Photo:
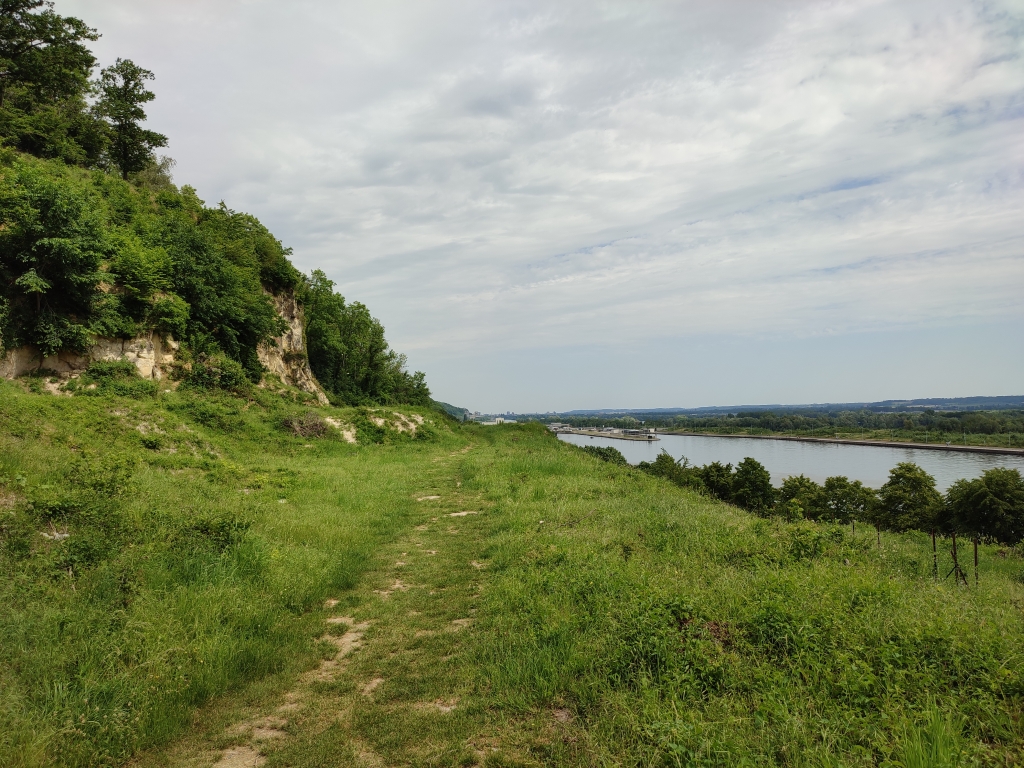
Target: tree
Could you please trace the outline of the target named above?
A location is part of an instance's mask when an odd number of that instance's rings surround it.
[[[59,16],[52,11],[52,3],[41,0],[0,0],[0,135],[11,145],[23,151],[45,157],[60,157],[69,162],[86,163],[97,160],[104,147],[104,132],[100,121],[90,113],[85,98],[90,89],[89,77],[96,63],[93,55],[84,43],[98,39],[99,35],[79,19]]]
[[[852,520],[867,520],[871,517],[877,498],[875,492],[858,481],[851,481],[843,476],[834,476],[826,479],[823,488],[825,509],[819,519],[826,519],[838,523],[848,523]]]
[[[738,464],[732,480],[731,497],[734,504],[752,511],[763,513],[772,508],[774,504],[775,489],[772,487],[770,474],[764,466],[752,458],[747,456]]]
[[[304,306],[307,349],[311,369],[323,387],[338,399],[346,403],[429,404],[432,400],[422,372],[410,374],[406,369],[406,357],[391,350],[386,340],[382,324],[372,316],[366,306],[357,302],[349,303],[334,291],[334,283],[321,271],[315,270],[300,288],[300,297]]]
[[[814,520],[818,519],[826,509],[824,494],[822,487],[812,480],[802,475],[786,477],[778,491],[776,507],[778,514],[789,519],[798,519],[802,517]]]
[[[140,124],[147,118],[142,105],[153,100],[156,96],[145,87],[145,81],[154,79],[153,73],[140,67],[130,60],[118,58],[113,66],[105,68],[101,73],[99,111],[111,124],[110,158],[121,172],[124,179],[131,173],[140,171],[155,162],[153,150],[167,145],[167,136],[142,128]]]
[[[879,491],[879,501],[871,521],[879,528],[895,532],[901,532],[914,529],[927,531],[933,527],[942,499],[935,487],[935,479],[917,465],[910,462],[904,462],[899,464],[890,471],[889,478]]]
[[[1024,481],[1019,470],[1004,468],[995,468],[985,471],[981,477],[971,480],[961,480],[953,484],[947,492],[943,512],[943,528],[972,536],[996,541],[1004,544],[1013,545],[1024,539]]]
[[[731,464],[722,464],[716,461],[702,466],[698,472],[701,480],[709,493],[724,501],[730,501],[732,497],[732,487],[733,469]]]

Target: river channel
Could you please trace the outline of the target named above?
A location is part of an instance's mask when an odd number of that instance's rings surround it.
[[[819,483],[831,476],[842,475],[876,489],[886,481],[890,469],[900,462],[914,462],[935,477],[938,490],[944,491],[959,478],[975,478],[991,467],[1006,467],[1018,469],[1024,474],[1024,457],[1009,455],[927,450],[910,447],[887,447],[789,441],[736,437],[716,437],[673,435],[660,435],[660,440],[652,442],[632,441],[567,434],[559,434],[561,440],[578,445],[610,446],[619,450],[631,464],[654,460],[663,449],[676,459],[686,456],[691,464],[702,465],[716,461],[735,465],[748,456],[757,460],[768,469],[776,486],[789,476],[803,474]]]

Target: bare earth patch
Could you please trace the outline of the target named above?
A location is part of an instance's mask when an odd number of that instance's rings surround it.
[[[344,423],[337,419],[330,417],[324,417],[325,422],[339,431],[346,442],[354,444],[357,443],[355,427]]]
[[[214,768],[252,768],[263,765],[267,759],[251,746],[245,745],[226,750],[221,756],[219,760],[214,764]]]
[[[420,497],[416,499],[419,502],[437,500],[441,498],[439,495],[429,495],[427,496]]]
[[[480,513],[477,511],[460,511],[447,514],[450,517],[463,517],[471,515],[476,515]]]

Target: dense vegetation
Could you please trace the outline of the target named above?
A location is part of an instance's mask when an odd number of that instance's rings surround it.
[[[836,524],[866,522],[881,530],[896,532],[915,531],[964,536],[1013,546],[1024,540],[1024,478],[1017,469],[991,468],[974,480],[960,480],[949,489],[944,498],[937,490],[934,478],[914,463],[904,461],[893,468],[886,483],[877,491],[842,476],[828,477],[822,485],[802,475],[786,477],[779,488],[772,487],[770,472],[755,459],[747,457],[737,466],[715,462],[702,466],[691,466],[686,458],[676,460],[663,450],[654,462],[640,462],[639,469],[705,495],[725,501],[763,516],[775,516],[791,521],[805,519]],[[581,449],[604,461],[625,466],[627,460],[613,447],[585,446]]]
[[[254,217],[219,206],[208,207],[188,185],[178,189],[168,175],[170,160],[155,158],[154,149],[165,145],[167,138],[144,127],[144,105],[155,97],[144,85],[154,76],[131,61],[119,59],[90,81],[96,62],[86,45],[98,35],[81,20],[56,15],[50,4],[34,0],[14,0],[0,4],[0,63],[6,68],[0,82],[0,139],[8,149],[0,150],[0,335],[3,351],[30,344],[45,357],[64,350],[84,351],[95,337],[129,338],[150,331],[182,341],[181,370],[241,367],[252,382],[264,374],[256,351],[284,330],[269,294],[296,291],[307,303],[306,319],[313,372],[338,403],[429,403],[423,375],[406,372],[405,358],[387,347],[382,327],[361,303],[347,304],[321,272],[305,278],[289,263],[289,251]]]

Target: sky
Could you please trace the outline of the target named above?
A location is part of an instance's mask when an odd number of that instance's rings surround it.
[[[123,56],[156,72],[148,126],[168,135],[176,183],[193,185],[204,200],[254,214],[293,251],[301,270],[323,269],[348,300],[366,303],[414,370],[424,370],[435,398],[484,412],[854,401],[1024,394],[1024,0],[912,0],[661,2],[506,2],[270,0],[57,0],[57,12],[80,17],[102,32],[93,49],[104,66]]]

